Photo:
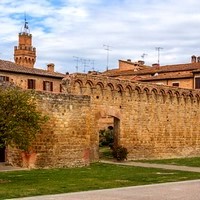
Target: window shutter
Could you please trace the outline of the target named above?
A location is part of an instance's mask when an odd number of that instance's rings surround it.
[[[36,82],[37,81],[33,80],[33,89],[37,88],[36,87]]]
[[[43,90],[46,90],[46,83],[47,82],[43,81]]]
[[[30,79],[28,79],[28,89],[32,88],[31,87]]]
[[[50,82],[50,90],[53,91],[53,82]]]
[[[200,89],[200,78],[195,78],[195,89]]]

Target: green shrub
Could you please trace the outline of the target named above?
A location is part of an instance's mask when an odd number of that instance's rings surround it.
[[[127,155],[128,153],[127,148],[126,148],[122,146],[118,146],[113,148],[113,152],[112,152],[114,159],[115,157],[118,161],[122,161],[127,159]]]
[[[104,128],[104,130],[100,130],[99,135],[99,145],[100,147],[105,146],[110,146],[114,141],[114,135],[113,130],[109,129],[105,130]]]

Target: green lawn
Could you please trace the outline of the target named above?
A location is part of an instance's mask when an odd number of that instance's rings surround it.
[[[189,180],[196,179],[200,179],[200,173],[185,172],[179,171],[166,170],[146,168],[135,167],[125,166],[120,166],[109,164],[96,163],[88,167],[68,169],[46,169],[9,172],[0,172],[0,199],[20,197],[39,195],[52,194],[82,191],[99,189],[120,187],[140,185],[156,183],[160,183],[167,182]]]
[[[200,157],[195,157],[191,158],[171,159],[155,160],[137,160],[137,162],[153,163],[162,164],[169,164],[174,165],[187,166],[196,167],[200,167]]]
[[[109,148],[111,147],[105,146],[99,148],[99,153],[100,159],[108,160],[112,159],[110,160],[113,160],[112,150]]]

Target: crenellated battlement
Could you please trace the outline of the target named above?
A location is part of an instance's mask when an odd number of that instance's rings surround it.
[[[37,140],[33,146],[37,154],[36,167],[49,167],[82,166],[99,160],[99,132],[102,119],[108,118],[113,127],[114,137],[114,145],[121,145],[127,148],[128,152],[128,160],[141,159],[161,159],[200,156],[200,128],[199,124],[200,114],[200,92],[197,90],[184,89],[173,87],[150,84],[118,79],[112,79],[102,75],[80,74],[72,74],[63,79],[62,84],[63,93],[58,94],[38,92],[38,99],[37,103],[38,107],[44,114],[49,116],[49,121],[45,125],[42,133],[38,136]],[[19,162],[19,156],[13,159],[12,149],[9,152],[8,158],[13,162]]]
[[[121,98],[126,98],[126,97],[130,99],[131,96],[133,99],[135,94],[139,94],[141,99],[143,95],[149,97],[153,95],[156,98],[161,97],[165,101],[170,100],[170,103],[175,98],[179,101],[180,99],[184,99],[184,101],[190,100],[193,103],[197,102],[199,105],[200,99],[200,91],[193,89],[186,89],[168,86],[152,84],[148,83],[139,82],[126,80],[110,78],[103,76],[99,75],[77,74],[72,74],[65,78],[62,82],[63,91],[69,94],[77,94],[88,95],[92,96],[97,94],[96,90],[100,90],[99,94],[102,94],[102,96],[106,96],[109,94],[115,95],[120,93]]]
[[[35,52],[36,52],[36,48],[31,46],[15,46],[14,48],[15,52],[17,50],[26,50],[30,52],[30,51]]]

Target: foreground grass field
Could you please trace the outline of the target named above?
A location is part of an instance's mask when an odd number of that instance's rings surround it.
[[[200,167],[200,157],[194,157],[192,158],[186,158],[176,159],[172,159],[156,160],[138,160],[138,162],[152,163],[161,164],[167,164],[174,165],[187,166],[196,167]]]
[[[0,199],[40,195],[73,192],[91,190],[99,189],[120,187],[140,185],[177,181],[189,180],[196,179],[200,179],[200,173],[185,172],[155,169],[134,167],[112,165],[108,164],[96,163],[88,167],[69,169],[29,170],[31,171],[0,172]]]

